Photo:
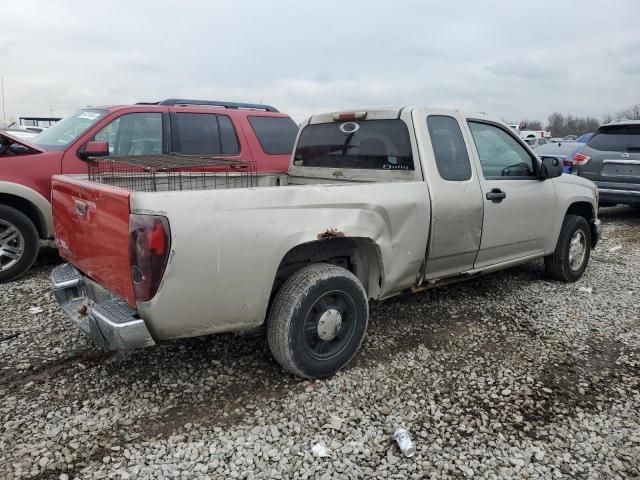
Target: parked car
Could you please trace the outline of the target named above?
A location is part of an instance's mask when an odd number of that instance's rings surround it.
[[[523,138],[524,141],[534,150],[544,145],[546,145],[550,143],[546,138],[538,137],[529,137],[527,138]]]
[[[6,282],[17,278],[29,270],[36,258],[41,241],[47,241],[53,237],[50,197],[52,175],[63,173],[87,173],[87,157],[94,155],[141,155],[177,152],[184,154],[215,154],[226,158],[252,160],[259,171],[274,172],[286,171],[298,127],[288,116],[267,105],[175,99],[150,104],[143,104],[90,108],[83,109],[55,124],[29,141],[0,130],[0,252],[0,282]]]
[[[15,128],[8,128],[3,130],[0,130],[0,132],[5,132],[9,135],[16,138],[22,139],[26,139],[28,140],[33,138],[38,135],[38,132],[31,131],[31,130]]]
[[[600,234],[595,185],[586,179],[561,174],[562,166],[555,158],[542,161],[506,124],[482,115],[464,115],[458,111],[407,107],[312,115],[300,131],[288,174],[258,174],[252,182],[263,188],[229,188],[199,191],[139,189],[133,181],[116,187],[110,181],[90,181],[84,176],[54,176],[52,196],[56,242],[67,262],[52,271],[54,294],[69,318],[106,349],[125,349],[149,346],[165,340],[259,327],[266,322],[269,346],[276,360],[287,370],[302,377],[326,377],[347,364],[358,351],[366,332],[370,299],[384,299],[405,292],[420,291],[542,258],[551,278],[572,282],[581,277]]]
[[[572,157],[573,168],[578,176],[591,180],[598,186],[601,205],[608,205],[625,204],[640,207],[640,120],[627,120],[607,124],[600,127],[593,135],[582,149]]]
[[[536,155],[548,157],[554,157],[563,162],[563,173],[572,173],[573,163],[572,159],[581,149],[591,137],[593,133],[588,133],[583,135],[582,135],[575,141],[561,141],[554,143],[549,143],[545,146],[536,148]]]

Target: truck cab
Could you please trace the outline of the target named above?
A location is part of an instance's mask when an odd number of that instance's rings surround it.
[[[286,172],[298,126],[288,116],[268,105],[180,99],[168,99],[161,102],[89,108],[82,109],[53,125],[29,141],[0,130],[0,282],[12,281],[29,270],[35,260],[41,243],[53,239],[50,198],[51,194],[51,176],[59,174],[81,174],[87,172],[87,158],[91,155],[145,155],[175,152],[186,154],[214,154],[226,158],[254,161],[259,171],[272,172]]]

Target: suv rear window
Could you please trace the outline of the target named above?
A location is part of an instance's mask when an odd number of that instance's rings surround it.
[[[296,137],[298,132],[298,128],[291,118],[285,117],[253,116],[249,116],[248,118],[252,128],[253,129],[264,152],[270,155],[291,155]]]
[[[379,120],[339,122],[310,125],[302,129],[295,153],[294,164],[298,166],[365,169],[404,170],[414,170],[410,138],[406,124],[402,120],[394,119],[390,120]]]
[[[632,151],[640,151],[640,125],[634,125],[628,126],[620,125],[622,126],[607,127],[599,129],[591,138],[586,145],[598,151],[619,151],[623,152]]]

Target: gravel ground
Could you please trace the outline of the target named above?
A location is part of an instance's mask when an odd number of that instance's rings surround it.
[[[639,478],[640,468],[640,211],[621,207],[603,210],[604,238],[594,253],[584,278],[572,285],[546,281],[541,261],[465,283],[374,305],[364,350],[348,369],[325,381],[307,382],[285,375],[268,353],[265,336],[223,335],[172,342],[121,358],[103,354],[62,316],[49,290],[50,264],[41,264],[22,280],[0,286],[0,338],[14,332],[20,336],[0,342],[0,478],[16,478],[454,478]],[[396,426],[406,426],[416,443],[417,455],[409,460],[400,454],[391,436]],[[311,447],[322,439],[331,451],[328,457],[315,457]],[[43,309],[40,313],[28,313],[31,306]]]

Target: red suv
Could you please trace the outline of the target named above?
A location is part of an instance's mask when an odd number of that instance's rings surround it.
[[[170,99],[159,102],[82,109],[62,120],[29,141],[16,138],[0,130],[0,283],[16,279],[30,269],[37,256],[41,241],[52,239],[52,225],[50,195],[52,175],[82,173],[87,171],[86,159],[91,155],[132,155],[172,153],[193,154],[212,154],[233,159],[254,161],[259,172],[278,172],[287,171],[291,153],[298,129],[290,117],[267,105],[176,99]]]

